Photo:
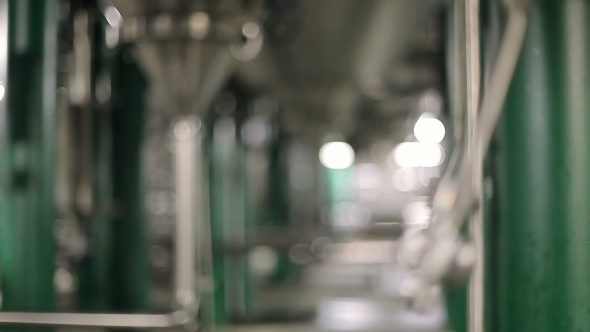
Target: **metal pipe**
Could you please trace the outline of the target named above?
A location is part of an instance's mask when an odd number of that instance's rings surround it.
[[[478,126],[481,77],[480,58],[480,43],[479,0],[465,0],[465,22],[466,96],[466,116],[467,138],[466,157],[471,163],[472,173],[471,182],[477,208],[469,217],[469,230],[476,257],[469,283],[468,301],[469,305],[468,320],[469,332],[483,332],[484,296],[484,277],[483,268],[484,264],[483,223],[482,193],[483,189],[483,157],[485,153],[478,145]]]
[[[176,214],[176,226],[175,253],[176,257],[175,276],[175,299],[181,310],[192,313],[196,312],[195,289],[196,269],[195,236],[196,208],[197,203],[196,196],[199,169],[197,161],[197,152],[200,146],[199,141],[198,129],[199,125],[194,118],[184,118],[176,123],[173,130],[175,139],[175,168],[177,209]]]
[[[94,157],[92,93],[92,53],[91,28],[93,24],[91,16],[87,10],[82,10],[74,14],[73,31],[74,29],[73,52],[74,61],[71,69],[70,88],[70,100],[78,114],[80,130],[76,130],[76,139],[78,143],[78,156],[79,160],[78,167],[79,171],[75,194],[75,205],[79,214],[86,218],[91,216],[94,206],[94,169],[95,162]]]
[[[7,149],[5,145],[7,144],[9,137],[9,132],[6,96],[6,88],[8,65],[8,41],[9,37],[8,28],[8,0],[2,0],[0,3],[0,80],[0,88],[1,92],[0,99],[0,157],[5,158]],[[4,204],[5,184],[9,182],[5,174],[7,174],[4,163],[0,163],[0,197]]]
[[[448,169],[434,197],[433,226],[428,234],[420,233],[408,235],[400,250],[402,259],[412,266],[419,267],[424,273],[410,282],[424,283],[422,288],[416,290],[413,306],[418,309],[422,308],[431,296],[427,291],[431,284],[440,283],[450,272],[457,262],[457,256],[464,248],[466,253],[474,249],[462,243],[460,229],[464,221],[474,210],[474,204],[481,195],[481,183],[474,186],[474,180],[480,182],[483,157],[493,134],[518,60],[526,31],[528,12],[528,7],[512,4],[509,8],[508,22],[501,44],[497,62],[486,89],[479,113],[477,111],[480,75],[479,66],[475,61],[479,62],[479,41],[471,34],[470,42],[465,44],[465,49],[470,56],[470,63],[466,67],[471,83],[467,86],[470,92],[466,97],[469,113],[468,140],[465,141],[465,149],[456,170]],[[473,328],[477,331],[483,330],[483,275],[476,273],[472,285],[473,291],[470,298],[475,301],[472,313]],[[481,219],[474,225],[476,236],[482,237]],[[478,263],[482,265],[483,253],[480,239],[476,239],[480,248]],[[478,15],[477,7],[467,4],[468,13]],[[472,18],[467,18],[468,27],[474,25]],[[447,174],[454,174],[446,179]],[[473,218],[482,218],[477,215]]]
[[[509,8],[507,24],[502,41],[495,66],[483,95],[483,99],[479,113],[476,127],[478,128],[477,147],[481,152],[478,157],[483,160],[484,153],[487,149],[494,133],[520,52],[526,31],[528,13],[527,8],[514,5]],[[473,175],[472,160],[463,156],[458,169],[455,184],[441,183],[435,195],[434,207],[438,208],[443,220],[440,224],[444,224],[448,221],[460,225],[472,210],[475,203],[473,199],[474,192],[472,183]],[[447,199],[451,196],[455,196],[451,200]],[[448,234],[440,234],[444,237]]]
[[[501,112],[520,53],[525,36],[528,18],[528,13],[527,8],[520,6],[513,5],[509,10],[508,15],[508,20],[502,43],[497,58],[496,64],[491,74],[491,78],[483,98],[478,124],[480,141],[480,149],[485,150],[488,148]]]
[[[60,313],[22,312],[0,312],[0,324],[6,325],[41,326],[85,327],[120,328],[160,328],[175,327],[183,324],[185,320],[182,312],[178,313],[162,314],[126,314]]]

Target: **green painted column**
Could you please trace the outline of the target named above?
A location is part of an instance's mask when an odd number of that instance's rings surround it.
[[[213,320],[215,324],[221,324],[227,322],[226,303],[226,292],[224,282],[225,278],[224,249],[215,249],[224,244],[224,218],[225,220],[223,174],[225,170],[223,159],[226,154],[225,149],[221,146],[219,128],[215,128],[215,124],[219,121],[213,116],[210,122],[210,132],[213,134],[208,137],[209,184],[210,198],[210,218],[211,240],[213,250],[212,267],[214,283],[213,296],[214,310],[213,308],[214,316]],[[229,126],[231,120],[226,120]],[[216,138],[215,136],[216,129],[218,133]],[[235,125],[232,119],[231,125]]]
[[[248,206],[245,156],[246,151],[239,138],[242,112],[247,105],[242,95],[225,93],[221,98],[219,104],[229,103],[230,107],[211,115],[210,126],[209,167],[211,239],[213,250],[214,302],[215,324],[222,324],[237,320],[244,320],[249,312],[251,296],[249,289],[250,281],[245,255],[227,254],[225,246],[234,241],[244,242],[249,225],[247,215]],[[223,106],[213,106],[219,108]]]
[[[497,264],[492,272],[497,281],[492,331],[505,332],[513,331],[560,332],[588,331],[590,327],[590,82],[590,1],[574,0],[564,1],[540,0],[535,2],[530,19],[527,36],[507,99],[497,138],[496,164],[497,196],[499,205],[494,252]]]
[[[327,189],[327,201],[330,206],[334,206],[343,203],[351,202],[354,199],[353,186],[354,166],[351,166],[345,169],[334,169],[324,168],[324,173]]]
[[[111,310],[112,299],[111,278],[112,273],[111,268],[112,263],[111,232],[113,212],[112,179],[111,161],[112,157],[112,119],[111,84],[113,72],[113,62],[117,51],[106,46],[105,30],[109,28],[108,24],[99,10],[95,5],[81,4],[88,12],[90,19],[91,62],[92,106],[87,110],[78,110],[92,112],[92,148],[93,158],[92,162],[93,184],[93,212],[85,225],[88,235],[91,239],[89,252],[78,267],[78,306],[81,311],[93,311],[103,312]]]
[[[483,213],[484,237],[484,327],[485,331],[497,331],[498,278],[497,271],[498,262],[497,247],[497,237],[499,226],[499,211],[497,195],[493,195],[493,189],[497,188],[496,165],[494,158],[497,154],[497,140],[492,140],[484,164],[484,190]],[[480,4],[481,12],[480,18],[481,40],[483,84],[482,88],[485,89],[490,74],[495,56],[502,34],[502,27],[504,6],[501,2],[493,0],[481,0]]]
[[[49,311],[54,309],[54,289],[53,284],[55,253],[54,242],[55,199],[54,195],[55,167],[55,132],[58,38],[58,0],[33,1],[13,0],[8,2],[9,11],[8,78],[4,83],[6,87],[6,112],[1,112],[4,129],[2,143],[2,204],[0,208],[0,260],[1,284],[3,300],[2,310]],[[7,1],[1,1],[4,10]]]
[[[277,230],[283,229],[286,233],[291,226],[289,223],[289,216],[288,187],[288,180],[286,160],[285,156],[288,140],[285,134],[278,130],[277,134],[273,136],[268,148],[269,152],[268,190],[267,203],[264,208],[267,213],[266,218],[273,228]],[[289,257],[287,252],[279,252],[276,266],[273,272],[273,280],[278,283],[284,282],[290,279],[294,274],[294,267]]]
[[[148,253],[149,246],[148,225],[145,217],[144,202],[142,155],[144,128],[144,116],[146,108],[146,97],[147,81],[129,50],[123,48],[114,61],[113,84],[112,144],[112,163],[113,193],[115,208],[115,215],[112,226],[112,304],[114,310],[122,312],[148,312],[149,278],[150,280]]]

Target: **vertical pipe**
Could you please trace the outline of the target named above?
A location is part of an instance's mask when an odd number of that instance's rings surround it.
[[[57,62],[58,0],[46,0],[33,3],[29,1],[0,1],[2,18],[0,32],[5,35],[1,40],[1,81],[6,87],[6,96],[1,102],[4,109],[2,121],[4,125],[2,153],[3,161],[3,198],[0,224],[0,267],[2,278],[3,309],[44,311],[54,309],[54,242],[53,229],[55,214],[54,182],[56,93],[57,79]],[[10,69],[6,76],[6,59]],[[5,44],[8,39],[8,52]],[[8,21],[8,35],[6,30]]]
[[[232,218],[235,220],[234,231],[232,238],[242,243],[246,243],[246,238],[250,229],[249,207],[247,180],[247,155],[248,151],[241,138],[241,131],[243,124],[243,118],[248,104],[243,96],[238,95],[237,131],[236,135],[237,141],[235,160],[235,175],[236,195],[234,199],[235,214]],[[252,288],[253,287],[250,277],[247,256],[243,254],[233,259],[234,270],[233,274],[237,283],[235,299],[236,300],[234,316],[238,319],[247,320],[251,312]]]
[[[238,136],[241,132],[240,127],[242,116],[246,110],[247,100],[237,88],[235,94],[225,93],[220,96],[220,101],[231,101],[230,106],[224,109],[224,104],[220,102],[213,107],[218,114],[212,114],[212,130],[209,160],[210,185],[210,215],[211,235],[214,257],[213,256],[215,323],[219,324],[227,322],[231,319],[245,319],[250,307],[249,278],[247,271],[246,257],[242,255],[227,255],[224,249],[228,243],[245,243],[248,219],[245,215],[247,210],[245,148]]]
[[[200,151],[200,136],[198,132],[200,124],[190,117],[179,121],[174,125],[175,151],[175,169],[177,210],[176,208],[175,267],[175,298],[180,310],[194,314],[196,307],[195,299],[196,261],[195,232],[196,228],[198,203],[197,196],[197,188],[199,188],[200,171],[198,155]]]
[[[89,248],[89,252],[78,267],[78,304],[81,311],[101,311],[110,310],[111,298],[111,241],[112,199],[111,150],[112,143],[111,120],[111,79],[114,50],[108,48],[105,41],[105,30],[109,28],[106,21],[97,15],[99,11],[91,6],[82,11],[88,16],[87,28],[77,33],[86,33],[87,37],[77,36],[83,41],[78,47],[86,47],[85,51],[76,51],[76,56],[88,57],[83,62],[88,68],[83,66],[79,69],[86,78],[73,79],[88,85],[86,103],[75,109],[80,115],[86,123],[78,128],[84,138],[75,141],[86,144],[83,160],[83,169],[77,191],[85,194],[87,201],[77,207],[85,222],[85,227],[92,244]]]
[[[471,182],[473,186],[473,192],[479,204],[477,209],[469,216],[469,231],[471,240],[474,244],[476,255],[476,262],[470,278],[468,299],[469,307],[469,314],[468,323],[470,332],[483,332],[484,293],[484,273],[483,268],[484,264],[483,224],[482,190],[483,180],[483,152],[478,146],[477,136],[478,130],[477,126],[480,95],[481,70],[480,45],[480,19],[479,0],[465,0],[465,56],[466,110],[466,152],[469,156],[472,172]]]
[[[141,153],[143,144],[144,125],[146,80],[128,49],[122,49],[114,64],[115,68],[113,76],[114,109],[112,116],[112,159],[113,195],[116,212],[112,225],[112,293],[113,309],[120,311],[135,312],[146,311],[148,302],[147,297],[149,288],[148,239],[147,224],[144,213],[142,174],[143,170]]]
[[[236,222],[232,217],[237,209],[233,204],[236,196],[235,179],[236,131],[236,124],[233,117],[224,115],[214,118],[212,125],[210,164],[210,192],[211,234],[214,256],[213,261],[214,283],[214,320],[216,324],[227,323],[236,303],[232,303],[236,296],[239,276],[231,273],[236,264],[231,264],[230,258],[225,256],[223,250],[215,250],[223,247],[235,232],[231,229]]]
[[[10,218],[10,203],[9,199],[10,195],[9,184],[10,183],[9,170],[10,164],[7,144],[9,141],[8,111],[7,113],[6,93],[8,61],[8,0],[2,0],[0,3],[0,93],[1,91],[0,100],[0,223],[4,224],[6,218]],[[4,257],[0,255],[0,266],[4,267]]]
[[[496,157],[499,209],[496,255],[498,263],[496,269],[498,299],[495,304],[496,332],[514,331],[584,331],[590,326],[590,285],[587,281],[590,269],[590,225],[588,221],[590,194],[590,103],[586,95],[590,85],[590,2],[581,0],[559,1],[541,0],[534,3],[526,39],[506,103],[500,127]]]
[[[461,155],[461,151],[465,146],[465,142],[467,138],[467,129],[465,125],[466,113],[466,81],[465,64],[466,60],[465,29],[465,12],[466,8],[464,0],[458,0],[449,2],[448,9],[448,47],[447,54],[449,67],[447,83],[449,87],[448,91],[450,112],[452,120],[452,132],[455,134],[452,143],[452,154],[447,167],[456,167]],[[448,316],[448,323],[449,327],[458,332],[467,332],[468,313],[467,300],[469,295],[466,287],[461,286],[447,293],[446,300]],[[449,178],[452,174],[448,171],[444,176]]]
[[[490,156],[493,156],[496,146],[496,141],[492,139],[484,165],[484,186],[482,195],[483,203],[483,220],[484,228],[483,233],[484,265],[483,263],[484,277],[484,304],[483,325],[485,331],[496,331],[495,314],[494,304],[496,301],[497,293],[495,292],[497,281],[494,274],[497,256],[494,252],[495,245],[494,240],[497,227],[497,200],[494,199],[493,194],[494,183],[493,176],[493,170],[494,162]],[[482,59],[482,78],[483,89],[485,89],[485,85],[489,80],[500,41],[502,37],[501,18],[499,14],[503,9],[502,4],[496,1],[490,0],[481,0],[481,17],[480,28]]]
[[[288,184],[287,175],[285,169],[284,155],[287,147],[287,140],[284,133],[279,132],[272,140],[269,149],[268,194],[268,200],[267,204],[268,218],[273,224],[272,226],[279,230],[287,231],[293,225],[289,225],[288,210],[287,188],[284,187]],[[293,269],[291,261],[286,253],[279,253],[275,270],[273,274],[273,279],[277,282],[282,282],[288,279],[292,275]]]

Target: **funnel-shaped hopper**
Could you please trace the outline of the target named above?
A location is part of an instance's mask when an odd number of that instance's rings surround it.
[[[179,113],[202,114],[210,104],[216,94],[236,69],[236,57],[231,46],[243,40],[242,26],[259,11],[250,4],[246,6],[244,1],[239,0],[193,1],[171,0],[113,0],[114,5],[123,17],[123,26],[121,30],[122,40],[129,42],[130,31],[132,40],[137,46],[137,54],[151,82],[162,110],[172,114]]]
[[[215,95],[232,74],[235,68],[235,61],[228,49],[227,45],[219,44],[211,44],[204,42],[144,42],[138,43],[138,56],[151,81],[153,87],[165,106],[163,110],[175,113],[185,113],[202,114],[212,101]]]

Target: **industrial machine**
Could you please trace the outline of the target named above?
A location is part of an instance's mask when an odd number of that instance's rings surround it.
[[[69,330],[282,331],[446,331],[467,332],[552,331],[575,332],[590,330],[590,208],[590,89],[590,1],[575,0],[0,0],[0,328],[7,330]]]

